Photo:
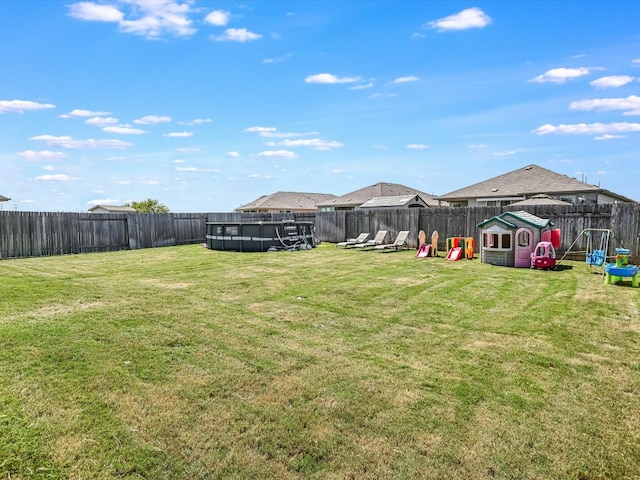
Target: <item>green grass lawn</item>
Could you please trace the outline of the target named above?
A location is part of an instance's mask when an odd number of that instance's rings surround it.
[[[392,253],[346,251],[327,244],[310,251],[267,253],[215,252],[195,245],[134,251],[1,261],[0,268],[0,473],[1,479],[209,479],[213,478],[264,479],[639,479],[640,471],[640,290],[626,285],[608,285],[584,263],[565,262],[570,268],[552,272],[483,265],[479,260],[448,262],[442,258],[416,259],[413,251]]]

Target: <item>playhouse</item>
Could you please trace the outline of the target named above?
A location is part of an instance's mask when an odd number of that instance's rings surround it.
[[[551,230],[553,223],[548,219],[544,219],[525,211],[506,212],[477,224],[477,227],[481,229],[481,243],[480,248],[481,262],[496,265],[523,268],[533,268],[532,258],[536,253],[538,244],[542,241],[547,241],[559,246],[560,238],[560,230]]]

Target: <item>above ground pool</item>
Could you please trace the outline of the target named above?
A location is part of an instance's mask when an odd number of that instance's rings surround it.
[[[206,240],[207,248],[214,250],[249,252],[260,252],[282,250],[295,250],[310,249],[315,247],[314,228],[313,222],[290,221],[273,222],[206,222]]]

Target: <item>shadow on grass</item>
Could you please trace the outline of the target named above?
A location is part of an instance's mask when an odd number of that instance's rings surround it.
[[[560,264],[558,265],[556,265],[553,269],[553,271],[557,271],[572,270],[573,268],[573,266]]]

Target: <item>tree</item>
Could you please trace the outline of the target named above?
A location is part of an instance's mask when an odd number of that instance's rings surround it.
[[[158,200],[149,198],[142,201],[134,201],[126,205],[131,207],[140,213],[168,213],[169,209],[165,205],[161,204]]]

